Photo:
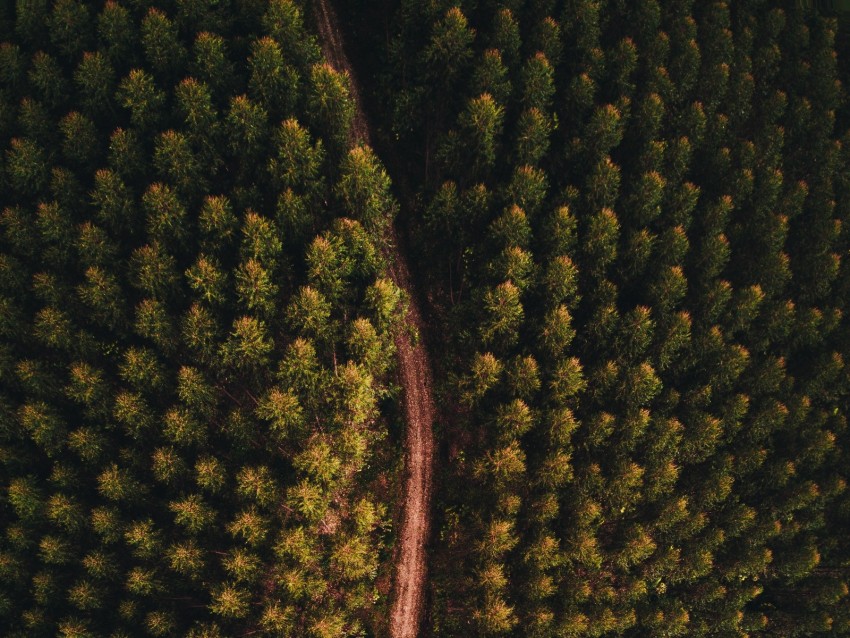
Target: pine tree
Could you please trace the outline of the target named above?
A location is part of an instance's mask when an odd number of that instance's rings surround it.
[[[441,94],[445,94],[464,70],[471,60],[472,56],[471,46],[476,33],[470,28],[466,17],[458,7],[450,8],[440,21],[435,24],[427,46],[422,53],[422,59],[427,70],[427,76],[439,89]]]
[[[140,29],[141,41],[146,59],[153,71],[164,80],[174,80],[177,70],[183,66],[186,53],[184,48],[178,38],[177,25],[161,11],[152,6],[141,22]]]
[[[384,169],[378,162],[371,149],[365,146],[357,146],[350,151],[341,164],[341,172],[337,187],[338,194],[351,216],[361,222],[368,231],[378,236],[384,231],[392,220],[395,213],[395,205],[390,194],[390,180]]]
[[[328,64],[316,64],[310,69],[307,94],[307,112],[310,116],[310,123],[332,147],[338,155],[346,147],[353,121],[355,107],[349,92],[349,79],[347,75],[338,72]]]
[[[147,132],[157,125],[162,115],[161,111],[165,105],[166,96],[156,85],[152,76],[142,69],[137,69],[132,70],[119,84],[117,94],[121,106],[130,111],[130,117],[132,124],[141,131]]]
[[[55,58],[43,51],[39,51],[33,56],[31,66],[28,72],[28,78],[30,83],[35,90],[38,98],[49,108],[58,108],[68,97],[70,88],[61,68]],[[14,65],[13,60],[5,60],[6,64]]]
[[[295,106],[295,97],[298,93],[299,83],[299,77],[297,71],[286,63],[281,48],[273,38],[267,36],[252,43],[252,53],[249,59],[250,77],[248,84],[252,97],[261,103],[273,115],[283,116],[292,114]]]

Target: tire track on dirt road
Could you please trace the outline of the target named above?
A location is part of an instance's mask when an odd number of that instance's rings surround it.
[[[430,530],[434,450],[433,427],[436,412],[432,392],[432,368],[422,340],[413,344],[406,330],[401,330],[395,339],[402,388],[404,392],[405,432],[405,466],[403,511],[396,555],[397,559],[389,623],[390,638],[414,638],[418,636],[423,617],[427,568],[426,547]],[[346,55],[336,13],[327,0],[316,0],[314,5],[322,50],[329,63],[338,71],[345,72],[349,76],[350,92],[356,108],[352,134],[361,144],[370,144],[370,129],[361,103],[356,77]],[[398,234],[394,226],[391,239],[390,274],[395,284],[408,293],[409,303],[406,321],[423,335],[424,326],[413,289],[405,256],[399,250]]]

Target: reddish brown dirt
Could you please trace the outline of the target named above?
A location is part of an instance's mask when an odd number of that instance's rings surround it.
[[[335,70],[347,73],[349,80],[349,92],[355,104],[356,108],[352,132],[355,139],[364,144],[370,145],[370,139],[369,126],[361,102],[356,77],[346,55],[336,14],[333,7],[325,0],[319,0],[314,4],[322,51],[325,58]]]
[[[434,451],[433,428],[435,410],[432,392],[432,370],[423,342],[413,343],[404,329],[395,337],[406,418],[404,497],[396,554],[397,559],[389,626],[390,638],[414,638],[419,634],[424,607],[424,595],[427,573],[426,545],[429,535],[433,484],[432,480]],[[347,73],[350,81],[350,93],[356,104],[356,112],[352,132],[356,142],[370,144],[369,126],[361,104],[355,76],[345,53],[337,18],[333,8],[326,0],[318,0],[315,4],[320,39],[325,57],[335,69]],[[406,259],[400,251],[394,250],[390,257],[391,265],[390,274],[395,284],[408,293],[409,305],[406,321],[422,335],[424,326],[412,287]],[[393,229],[392,246],[398,246],[397,233]]]

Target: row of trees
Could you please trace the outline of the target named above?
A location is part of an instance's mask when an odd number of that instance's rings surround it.
[[[381,92],[389,133],[401,141],[410,181],[423,184],[412,232],[423,274],[448,340],[442,353],[448,441],[436,543],[432,616],[436,635],[596,636],[844,635],[850,628],[847,606],[847,413],[848,185],[847,135],[834,121],[846,98],[836,70],[835,21],[792,3],[586,0],[399,3]]]
[[[0,316],[0,624],[6,637],[299,635],[323,638],[365,634],[385,605],[376,583],[391,538],[389,502],[401,456],[396,452],[393,404],[394,335],[405,307],[404,294],[387,279],[382,234],[394,211],[387,175],[370,149],[348,143],[353,109],[345,77],[323,62],[297,3],[287,0],[258,3],[48,1],[5,3],[0,18]]]

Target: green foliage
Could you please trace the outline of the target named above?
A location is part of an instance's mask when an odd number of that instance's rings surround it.
[[[386,231],[395,214],[395,208],[390,191],[390,179],[370,148],[365,146],[357,146],[350,151],[341,164],[341,173],[337,187],[338,194],[348,213],[363,224],[367,230],[375,233],[379,236]]]
[[[0,12],[0,624],[9,636],[358,636],[385,635],[402,464],[394,354],[403,353],[409,294],[393,276],[398,238],[411,255],[411,277],[427,302],[424,333],[436,370],[438,452],[429,558],[429,631],[436,636],[836,636],[848,634],[848,234],[849,200],[845,28],[813,7],[768,7],[756,2],[452,2],[335,3],[361,84],[323,58],[315,32],[316,6],[299,1],[17,0]],[[354,87],[370,112],[371,130],[354,99]]]
[[[763,9],[748,3],[604,3],[589,1],[480,3],[449,8],[402,2],[390,20],[396,40],[370,39],[375,67],[388,60],[373,91],[377,121],[388,120],[403,162],[397,169],[413,192],[407,195],[415,270],[425,284],[437,335],[433,356],[446,370],[440,388],[449,463],[443,469],[433,567],[432,629],[435,635],[589,636],[594,635],[839,635],[843,613],[810,597],[817,588],[846,582],[846,516],[828,513],[838,503],[819,491],[829,476],[847,478],[842,459],[826,441],[846,441],[839,375],[844,375],[847,345],[834,311],[846,312],[845,290],[834,287],[844,262],[846,211],[835,205],[848,192],[834,154],[846,128],[835,23],[813,11]],[[555,540],[558,560],[540,566],[531,558],[543,537]],[[369,35],[368,18],[350,12],[354,33]],[[512,533],[514,545],[495,543]],[[843,425],[826,426],[830,413]]]
[[[10,635],[108,636],[225,636],[253,627],[273,633],[361,634],[365,616],[375,616],[374,584],[389,539],[374,532],[381,525],[389,495],[370,500],[373,480],[394,482],[398,471],[375,469],[396,455],[387,441],[381,401],[392,396],[394,338],[404,311],[404,294],[388,280],[382,248],[396,208],[387,174],[370,148],[348,146],[354,110],[347,77],[324,63],[299,3],[282,0],[263,5],[181,0],[177,3],[20,0],[10,23],[1,15],[0,173],[6,197],[0,208],[0,374],[4,380],[0,425],[3,524],[0,545],[0,623]],[[277,537],[300,529],[310,550],[293,565],[276,559]]]

